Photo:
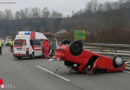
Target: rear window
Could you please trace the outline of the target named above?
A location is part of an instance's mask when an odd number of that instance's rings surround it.
[[[31,45],[34,46],[40,46],[41,45],[40,40],[30,40]]]
[[[14,46],[22,46],[26,45],[26,40],[20,39],[19,40],[15,40],[14,42]]]

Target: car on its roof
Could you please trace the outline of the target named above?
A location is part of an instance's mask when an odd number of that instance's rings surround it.
[[[68,67],[69,67],[74,70],[82,73],[93,74],[95,72],[116,72],[123,71],[125,67],[125,62],[122,58],[121,56],[116,56],[113,58],[106,56],[95,53],[90,51],[86,49],[83,49],[83,42],[80,40],[76,40],[78,41],[73,41],[71,44],[69,41],[65,41],[58,45],[55,51],[55,56],[52,58],[64,61],[64,65]]]

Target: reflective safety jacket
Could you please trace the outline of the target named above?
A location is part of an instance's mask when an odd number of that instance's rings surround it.
[[[0,47],[2,47],[2,43],[0,41]]]
[[[11,40],[10,43],[11,47],[13,44],[13,42]]]

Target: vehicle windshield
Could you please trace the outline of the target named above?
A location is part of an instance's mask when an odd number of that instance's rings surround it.
[[[22,46],[26,45],[26,40],[20,39],[14,41],[14,46]]]

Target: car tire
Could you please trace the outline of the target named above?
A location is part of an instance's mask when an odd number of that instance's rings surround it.
[[[76,40],[78,41],[75,41],[70,44],[70,53],[75,56],[77,56],[81,54],[83,50],[83,42],[80,40]]]
[[[113,59],[113,66],[116,68],[121,68],[123,66],[124,62],[121,56],[115,56]]]

